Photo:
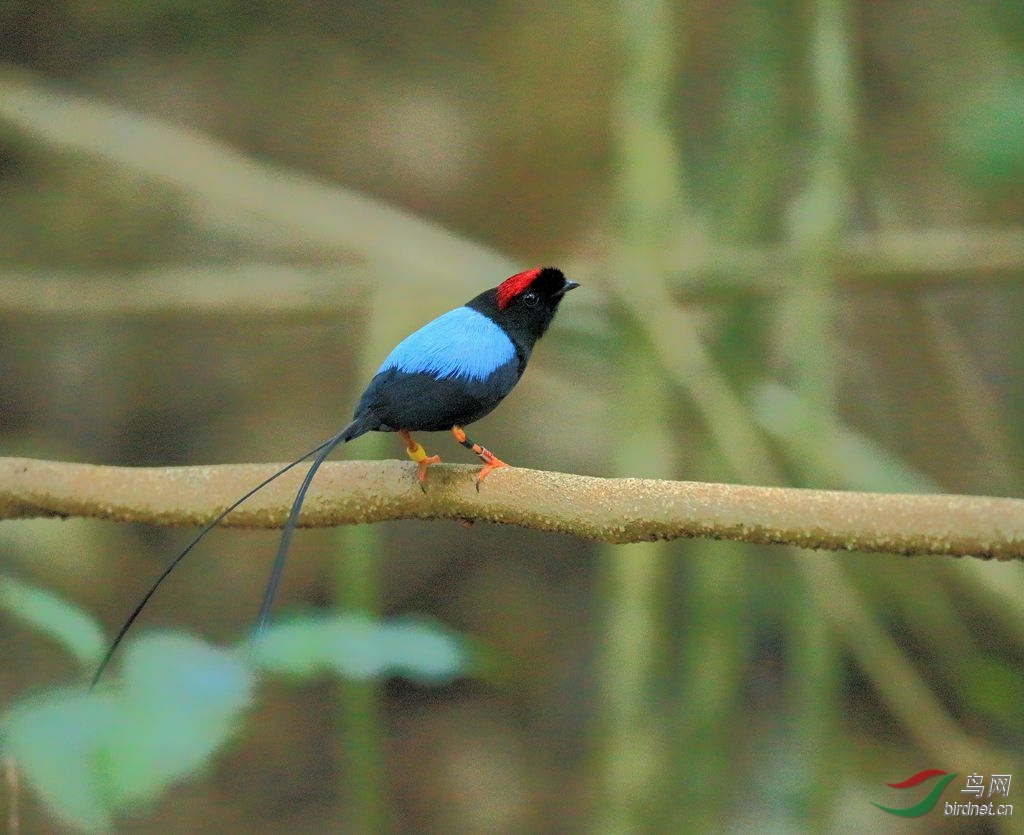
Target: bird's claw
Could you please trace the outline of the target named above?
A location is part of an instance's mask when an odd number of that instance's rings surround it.
[[[509,465],[503,461],[492,456],[494,455],[490,453],[491,459],[486,462],[484,467],[478,473],[475,480],[476,491],[479,493],[481,483],[492,470],[499,468],[508,467]]]
[[[427,470],[429,466],[439,463],[441,460],[439,455],[430,456],[422,458],[417,461],[417,478],[421,489],[425,494],[426,488]]]

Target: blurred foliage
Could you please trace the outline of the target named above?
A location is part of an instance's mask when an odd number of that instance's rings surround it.
[[[853,488],[1021,495],[1024,485],[1024,263],[948,269],[913,280],[905,256],[879,245],[875,267],[862,276],[842,260],[846,236],[905,231],[931,266],[948,243],[1024,227],[1024,6],[1017,0],[906,2],[651,2],[612,4],[217,3],[8,2],[0,5],[0,84],[18,81],[100,108],[90,123],[65,102],[27,106],[0,116],[0,279],[61,279],[117,297],[109,280],[144,283],[157,273],[176,303],[165,315],[11,313],[0,292],[0,436],[5,454],[144,464],[289,459],[344,424],[365,378],[396,338],[527,263],[558,263],[580,282],[517,392],[473,434],[513,464],[584,472]],[[203,778],[181,783],[132,821],[134,832],[260,832],[380,829],[422,832],[651,830],[873,831],[891,822],[870,803],[903,804],[885,785],[928,767],[964,773],[1014,773],[1024,741],[1017,705],[1024,672],[1024,578],[1021,566],[806,553],[705,542],[606,550],[555,537],[489,527],[402,523],[368,531],[301,533],[281,595],[317,608],[431,617],[495,649],[502,676],[447,684],[323,678],[338,622],[329,614],[282,626],[276,662],[315,677],[306,687],[268,688],[239,733],[228,708],[248,702],[249,668],[224,683],[228,698],[178,758],[140,768],[147,786],[176,780],[234,733]],[[173,532],[55,521],[4,524],[0,554],[29,587],[5,582],[0,598],[21,628],[0,630],[0,705],[67,681],[67,651],[80,663],[96,652],[96,633],[59,601],[72,600],[114,629],[181,538]],[[145,616],[235,644],[255,611],[274,536],[233,530],[184,564]],[[355,659],[364,671],[409,673],[434,644],[415,622],[375,620]],[[62,691],[5,714],[31,725],[65,708],[96,712],[66,737],[84,750],[130,713]],[[760,244],[779,254],[788,282],[756,276],[681,305],[687,287],[730,270]],[[195,277],[253,275],[244,315],[207,311]],[[209,644],[164,647],[184,667],[151,674],[173,693],[200,684]],[[91,788],[41,796],[99,815]],[[45,810],[24,798],[25,831],[55,831]],[[957,821],[931,813],[904,831],[958,831]],[[399,454],[390,437],[346,450],[348,456]],[[310,271],[308,316],[293,302],[303,269]],[[424,438],[429,450],[459,461],[449,439]],[[325,275],[344,290],[341,304],[316,292]],[[107,799],[142,791],[113,781]],[[286,636],[309,629],[300,652]]]
[[[125,646],[121,679],[115,686],[55,691],[17,704],[0,717],[0,750],[17,764],[27,782],[59,817],[88,832],[110,831],[117,815],[140,812],[177,781],[206,767],[214,754],[238,731],[243,713],[252,707],[255,674],[263,671],[301,682],[325,674],[358,679],[396,675],[434,683],[448,681],[467,670],[467,652],[457,637],[436,627],[409,619],[377,622],[361,616],[295,616],[235,650],[223,650],[191,636],[174,633],[145,635]],[[83,612],[45,592],[7,578],[0,578],[0,607],[54,638],[76,657],[88,676],[104,652],[98,625]]]

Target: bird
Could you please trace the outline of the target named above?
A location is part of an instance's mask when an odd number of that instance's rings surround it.
[[[158,588],[199,541],[244,501],[299,464],[315,456],[295,496],[281,536],[256,623],[257,638],[265,630],[304,500],[317,470],[336,447],[372,431],[397,433],[409,458],[417,465],[416,478],[421,489],[427,490],[427,468],[440,462],[439,455],[428,455],[421,444],[413,439],[411,432],[449,431],[457,442],[477,455],[484,464],[474,477],[477,491],[490,472],[510,465],[467,436],[464,428],[491,413],[520,381],[536,343],[549,328],[565,294],[579,286],[556,267],[536,267],[518,273],[422,326],[397,344],[385,358],[360,397],[349,425],[259,483],[207,524],[163,570],[123,624],[92,677],[90,689],[96,686],[125,636]]]
[[[410,432],[450,430],[457,442],[476,454],[485,464],[476,476],[477,489],[491,471],[507,464],[467,437],[464,427],[488,415],[511,391],[522,376],[536,341],[547,331],[565,294],[580,285],[566,279],[561,271],[551,266],[523,271],[435,319],[404,339],[389,353],[360,398],[351,422],[340,434],[345,443],[371,431],[397,432],[405,445],[407,455],[418,464],[417,479],[425,486],[428,466],[440,461],[439,456],[428,456]]]

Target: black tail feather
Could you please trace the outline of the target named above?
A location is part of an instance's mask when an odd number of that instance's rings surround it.
[[[317,471],[330,453],[336,446],[364,433],[366,429],[359,430],[358,420],[351,424],[323,445],[310,467],[296,495],[284,527],[257,619],[255,630],[257,636],[263,633],[269,620],[270,612],[282,575],[292,535],[297,525],[298,519],[306,494]]]
[[[197,544],[226,517],[248,499],[273,481],[313,455],[320,453],[306,477],[299,495],[304,496],[312,475],[329,452],[341,442],[346,441],[368,430],[356,431],[358,422],[355,421],[338,434],[318,445],[265,479],[234,502],[201,530],[171,561],[153,583],[122,625],[98,666],[89,685],[90,691],[96,686],[127,633],[160,586]],[[279,553],[278,559],[283,563],[283,556]],[[276,590],[276,581],[272,579]],[[293,521],[290,515],[289,522]],[[270,607],[266,601],[265,606]],[[286,527],[286,533],[290,534]]]

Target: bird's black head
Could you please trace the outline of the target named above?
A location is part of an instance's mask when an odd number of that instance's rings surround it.
[[[482,312],[502,327],[514,341],[529,351],[549,326],[565,293],[579,286],[576,282],[567,280],[561,270],[551,267],[531,269],[510,277],[498,286],[481,294],[469,302],[467,306]]]

